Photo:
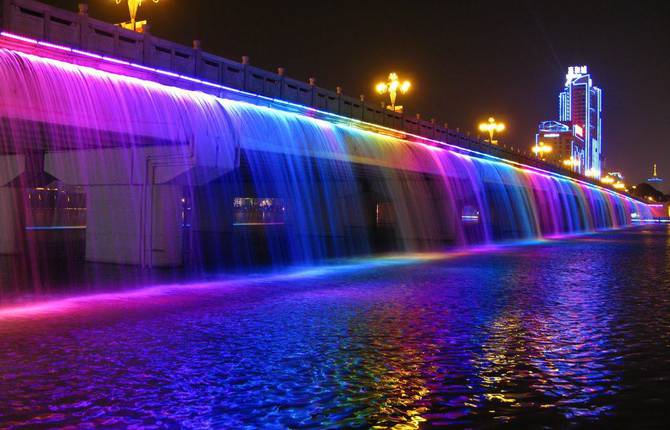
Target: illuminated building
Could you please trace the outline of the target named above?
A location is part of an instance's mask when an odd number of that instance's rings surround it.
[[[544,146],[552,147],[552,151],[542,158],[546,161],[562,166],[570,170],[580,173],[585,172],[584,161],[584,141],[570,124],[557,121],[544,121],[539,124],[538,130],[535,141],[535,147],[540,148]]]
[[[657,166],[655,163],[653,166],[653,173],[652,177],[647,179],[647,182],[653,184],[658,184],[663,182],[663,179],[657,176]]]
[[[564,123],[571,124],[574,134],[584,140],[584,172],[587,176],[600,177],[602,170],[602,92],[598,87],[594,86],[591,77],[586,66],[571,66],[568,70],[564,89],[559,95],[559,120]]]

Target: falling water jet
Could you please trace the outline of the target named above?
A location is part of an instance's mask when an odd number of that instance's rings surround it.
[[[631,224],[631,214],[646,216],[647,206],[625,196],[567,178],[420,143],[286,111],[281,104],[255,105],[14,51],[0,50],[0,156],[3,169],[0,210],[7,214],[0,225],[0,252],[18,254],[34,276],[14,278],[3,290],[41,287],[54,272],[45,271],[55,244],[46,245],[35,233],[40,231],[49,243],[54,228],[65,240],[56,239],[56,250],[75,272],[84,258],[91,263],[112,263],[154,267],[190,266],[196,270],[225,270],[248,271],[263,265],[274,267],[322,264],[326,259],[391,251],[420,252],[514,240],[518,241],[619,227]],[[56,203],[40,207],[30,197],[46,190],[56,193]],[[83,214],[77,219],[63,217],[63,213],[77,209]]]

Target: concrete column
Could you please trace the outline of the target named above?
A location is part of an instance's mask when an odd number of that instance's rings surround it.
[[[145,267],[163,267],[182,265],[182,189],[180,185],[155,185],[151,186],[133,185],[98,185],[87,187],[87,208],[86,259],[92,262],[138,265]]]
[[[193,66],[194,75],[200,77],[201,75],[202,53],[202,47],[201,49],[202,44],[200,40],[193,40],[193,60],[194,68]]]
[[[19,252],[20,224],[19,203],[16,198],[15,189],[8,187],[0,187],[0,255],[5,254],[16,254]]]
[[[88,43],[89,37],[89,31],[88,22],[89,18],[88,11],[88,3],[79,3],[78,7],[80,36],[79,39],[79,45],[80,49],[85,50],[89,49]]]
[[[9,0],[5,0],[2,2],[0,2],[0,28],[6,29],[6,30],[10,31],[10,4]]]
[[[14,188],[7,185],[25,171],[25,157],[22,155],[0,155],[0,254],[15,254],[19,252],[20,235],[23,233],[20,229],[21,216],[20,211],[19,202]]]

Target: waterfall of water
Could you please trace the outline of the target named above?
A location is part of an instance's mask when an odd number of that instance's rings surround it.
[[[71,276],[82,260],[143,266],[220,265],[243,269],[262,264],[313,264],[328,258],[388,251],[423,251],[509,240],[522,240],[620,227],[649,212],[646,205],[616,193],[570,179],[461,153],[452,149],[431,146],[281,110],[182,89],[14,51],[0,49],[0,254],[18,254],[32,285],[40,285],[58,272]],[[57,257],[58,269],[46,273],[39,268]]]

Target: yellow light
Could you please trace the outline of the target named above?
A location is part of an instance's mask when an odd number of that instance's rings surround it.
[[[613,177],[609,176],[604,176],[606,177],[601,178],[601,182],[607,184],[613,184],[615,181]]]
[[[131,26],[133,30],[135,29],[136,17],[138,8],[142,5],[143,0],[126,0],[128,4],[129,11],[131,20]],[[115,0],[116,4],[120,4],[123,0]],[[154,4],[160,1],[158,0],[152,0]]]
[[[375,88],[376,92],[380,94],[384,94],[388,91],[388,87],[386,83],[381,82],[377,84]]]
[[[396,100],[398,92],[405,94],[410,90],[411,84],[409,81],[400,82],[397,73],[391,72],[388,77],[388,82],[379,82],[375,87],[376,92],[381,95],[389,93],[390,103],[389,110],[399,111],[403,110],[401,106],[396,106]]]
[[[541,154],[543,155],[552,152],[553,148],[549,145],[547,145],[543,142],[539,142],[539,144],[534,145],[532,148],[532,153],[533,151],[536,155]]]
[[[504,131],[506,127],[504,123],[500,122],[496,122],[493,117],[489,117],[487,122],[479,123],[479,129],[480,131],[489,133],[489,142],[492,143],[498,143],[493,140],[494,133]]]

